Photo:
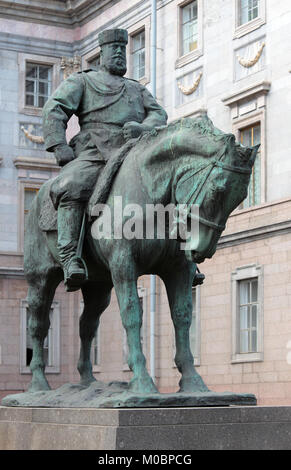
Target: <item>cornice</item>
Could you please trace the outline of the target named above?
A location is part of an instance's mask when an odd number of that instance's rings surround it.
[[[0,278],[24,278],[24,271],[23,267],[0,267]]]
[[[221,249],[238,245],[245,243],[249,243],[254,241],[272,237],[277,236],[291,232],[291,220],[287,220],[282,222],[266,225],[246,230],[225,235],[222,235],[217,245],[217,249]]]
[[[223,98],[222,101],[226,106],[231,106],[236,103],[246,98],[250,98],[254,96],[263,95],[265,95],[269,93],[271,87],[271,83],[266,81],[262,81],[260,82],[252,85],[246,88],[242,89]]]
[[[60,168],[57,164],[55,158],[41,158],[25,157],[19,156],[21,157],[17,157],[14,161],[14,164],[16,168],[26,169],[49,170],[49,171],[54,170],[60,170]]]
[[[41,24],[46,24],[68,28],[72,28],[80,26],[107,9],[112,4],[113,0],[69,0],[65,1],[55,0],[17,0],[13,1],[5,0],[0,0],[0,17],[22,21],[33,22]],[[121,0],[114,0],[115,4]]]

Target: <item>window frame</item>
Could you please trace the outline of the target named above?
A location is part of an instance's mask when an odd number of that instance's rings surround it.
[[[145,39],[146,35],[145,29],[143,28],[136,32],[130,35],[130,61],[131,65],[130,74],[134,80],[136,80],[140,82],[144,80],[146,75],[146,55],[147,55]],[[142,33],[144,33],[144,51],[145,55],[144,70],[144,74],[140,77],[138,79],[134,78],[134,53],[138,51],[133,51],[134,41],[135,37],[141,34]]]
[[[46,366],[45,373],[52,374],[56,374],[60,373],[60,307],[59,302],[53,301],[51,307],[53,310],[51,326],[52,324],[52,349],[51,353],[53,358],[53,364],[50,366]],[[26,299],[21,301],[20,314],[20,374],[31,374],[30,367],[26,365],[27,327],[27,313],[28,303]]]
[[[267,148],[266,133],[267,103],[267,96],[271,87],[271,83],[269,82],[262,81],[233,94],[222,99],[223,104],[229,107],[232,121],[232,132],[235,136],[237,141],[240,141],[240,130],[249,126],[257,122],[260,122],[261,128],[261,144],[260,148],[261,166],[261,199],[260,204],[244,209],[237,208],[235,212],[251,210],[255,207],[258,207],[266,202],[267,185],[266,180],[267,175],[266,166],[266,161],[267,157],[266,152]]]
[[[133,78],[133,60],[132,55],[133,37],[140,33],[140,32],[144,31],[145,35],[145,75],[137,81],[144,86],[150,83],[150,70],[151,66],[150,62],[150,58],[151,36],[150,38],[151,30],[151,19],[150,15],[127,29],[128,33],[127,60],[127,74],[126,74],[129,78]]]
[[[94,49],[89,52],[82,57],[82,69],[85,70],[91,67],[91,62],[94,60],[99,56],[100,58],[101,54],[101,47],[99,46],[95,46]]]
[[[237,210],[249,210],[255,207],[257,207],[266,202],[266,159],[265,155],[266,137],[266,121],[265,110],[261,111],[253,114],[252,115],[236,121],[233,127],[233,131],[237,141],[240,142],[241,131],[255,125],[256,124],[260,124],[260,130],[261,134],[260,138],[261,142],[260,151],[260,202],[249,207],[245,207],[240,206]]]
[[[254,128],[259,126],[260,134],[260,142],[262,138],[262,130],[261,121],[259,120],[245,127],[241,127],[238,129],[239,135],[239,141],[243,146],[242,140],[243,132],[247,131],[247,130],[251,129],[253,135],[253,132]],[[261,183],[262,171],[261,150],[260,152],[260,164],[259,171],[260,175],[259,192],[259,201],[258,203],[254,203],[251,205],[244,207],[244,201],[241,203],[240,208],[243,209],[249,209],[253,207],[255,207],[261,204],[262,199],[261,194],[262,185]],[[254,181],[254,169],[255,167],[253,165],[251,177]],[[253,189],[255,188],[255,184],[253,184]],[[253,142],[251,146],[255,145]],[[253,195],[253,200],[254,198],[254,193]],[[253,140],[253,136],[252,134],[252,138]]]
[[[234,31],[234,38],[239,38],[257,29],[266,23],[266,5],[265,0],[259,0],[259,6],[258,17],[243,24],[240,24],[240,15],[241,17],[240,2],[242,0],[235,0],[234,5],[235,10],[234,13],[235,20]]]
[[[25,85],[25,107],[43,108],[44,107],[39,105],[40,98],[44,98],[48,99],[52,92],[52,67],[49,65],[26,61]],[[31,66],[37,70],[37,77],[31,77],[27,75],[27,66]],[[47,79],[40,79],[40,67],[45,67],[47,70]],[[47,84],[47,94],[43,93],[42,95],[40,92],[39,87],[41,83]],[[33,92],[27,91],[26,86],[28,81],[33,84]],[[32,97],[34,102],[37,101],[37,105],[33,104],[27,104],[27,100],[28,96]]]
[[[41,116],[43,107],[38,107],[26,105],[26,64],[30,63],[38,65],[50,66],[52,68],[51,85],[51,94],[56,89],[60,82],[61,60],[60,58],[31,54],[18,53],[19,77],[19,113],[28,115]]]
[[[197,59],[203,55],[203,0],[197,0],[197,26],[198,30],[197,45],[196,49],[183,55],[182,26],[182,8],[196,0],[179,0],[177,3],[177,58],[175,64],[175,68],[179,68]]]
[[[237,269],[231,274],[232,294],[232,348],[231,363],[260,362],[264,360],[263,343],[263,266],[255,264],[235,268]],[[244,353],[239,352],[239,334],[240,330],[239,325],[239,281],[250,280],[252,279],[257,279],[258,283],[257,306],[257,351]]]

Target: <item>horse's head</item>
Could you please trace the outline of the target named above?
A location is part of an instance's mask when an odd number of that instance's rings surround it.
[[[191,240],[188,240],[187,246],[191,253],[191,257],[194,262],[201,263],[206,258],[211,258],[216,250],[216,246],[230,214],[246,197],[252,169],[259,146],[249,148],[236,144],[234,136],[223,134],[219,140],[221,145],[220,151],[213,157],[204,160],[204,164],[200,165],[197,171],[197,165],[185,172],[177,182],[175,191],[176,201],[180,204],[187,204],[188,218],[187,217],[188,234],[192,226]],[[193,219],[196,220],[195,231],[193,233]],[[193,204],[199,212],[190,210]]]

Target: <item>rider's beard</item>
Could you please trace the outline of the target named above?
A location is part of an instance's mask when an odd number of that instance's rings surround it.
[[[123,59],[120,58],[112,59],[112,60],[106,64],[106,67],[111,74],[115,75],[124,76],[127,70],[126,63]]]

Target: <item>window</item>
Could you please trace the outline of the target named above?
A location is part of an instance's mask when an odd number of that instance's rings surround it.
[[[248,22],[253,20],[259,16],[259,0],[239,0],[239,24],[242,25]]]
[[[181,26],[182,42],[182,56],[196,49],[198,44],[198,14],[197,1],[194,1],[182,7],[181,8],[181,18],[182,22]]]
[[[92,67],[98,69],[100,67],[101,63],[101,58],[99,53],[96,57],[92,59],[87,61],[89,67]]]
[[[188,1],[178,0],[177,9],[178,7],[177,18],[178,22],[177,27],[178,27],[177,34],[178,41],[177,42],[177,58],[175,64],[175,68],[180,68],[191,62],[200,58],[203,53],[203,14],[204,4],[203,0]],[[198,67],[202,65],[199,63]]]
[[[259,361],[263,359],[263,322],[262,318],[263,312],[263,273],[262,266],[252,265],[237,268],[232,274],[232,293],[233,325],[233,351],[232,362],[238,362]]]
[[[150,42],[151,30],[151,15],[148,16],[139,21],[132,26],[128,28],[128,37],[129,41],[127,49],[128,76],[138,81],[145,86],[150,82],[150,56],[149,52],[151,46]]]
[[[235,10],[235,20],[234,37],[238,38],[255,30],[261,26],[266,23],[266,0],[236,0],[233,2]]]
[[[145,30],[144,30],[132,36],[132,76],[134,80],[139,80],[145,76]]]
[[[261,200],[261,166],[260,149],[259,149],[253,168],[248,190],[248,194],[247,198],[243,202],[241,208],[246,208],[260,204]],[[242,145],[250,147],[261,143],[261,126],[259,122],[251,126],[240,130],[240,139]]]
[[[253,279],[238,281],[239,298],[238,313],[239,317],[238,322],[239,326],[238,331],[239,336],[238,341],[239,349],[238,353],[248,353],[257,352],[258,320],[257,312],[258,308],[258,282],[257,278]]]
[[[42,108],[47,100],[51,93],[52,77],[52,67],[47,65],[36,64],[28,62],[26,64],[25,94],[25,106],[31,106],[35,107]]]
[[[59,85],[61,80],[61,59],[53,57],[34,54],[18,53],[19,73],[19,113],[29,115],[37,116],[41,117],[42,113],[42,109],[47,99]]]
[[[59,307],[57,302],[53,302],[50,312],[50,325],[47,337],[45,338],[44,345],[44,358],[46,366],[46,372],[56,373],[59,372],[60,366],[60,344],[59,340],[60,336],[60,322]],[[27,301],[22,301],[21,312],[21,373],[30,373],[29,367],[32,357],[32,339],[29,330],[29,314]]]

